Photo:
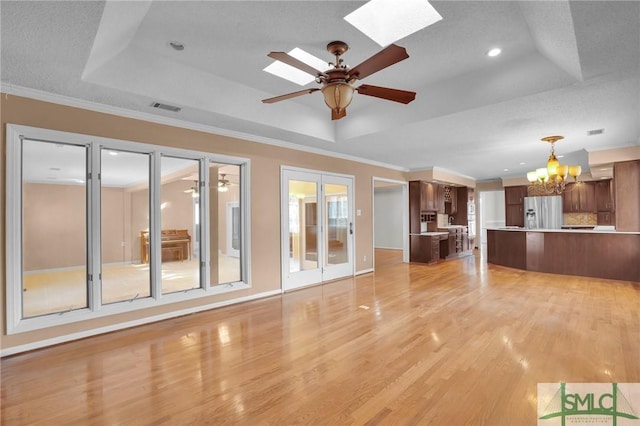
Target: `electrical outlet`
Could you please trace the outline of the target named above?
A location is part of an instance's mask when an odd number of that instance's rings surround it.
[[[367,255],[363,256],[363,261],[366,262],[367,260],[367,256],[365,256]]]

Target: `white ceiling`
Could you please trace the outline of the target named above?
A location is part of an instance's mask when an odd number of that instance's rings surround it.
[[[261,99],[296,91],[301,87],[262,71],[271,61],[268,51],[288,51],[297,46],[320,58],[333,59],[324,47],[332,40],[344,40],[351,48],[343,57],[353,67],[382,49],[342,18],[365,2],[361,1],[139,1],[135,2],[49,1],[1,1],[1,79],[5,92],[29,89],[245,134],[250,139],[278,141],[389,164],[410,170],[439,167],[479,180],[522,175],[528,170],[544,165],[550,147],[538,140],[553,133],[566,136],[555,148],[569,162],[588,168],[587,151],[640,145],[640,3],[636,1],[558,1],[457,1],[431,2],[444,19],[395,43],[406,48],[410,58],[364,79],[364,83],[418,92],[415,102],[404,105],[356,94],[345,119],[333,121],[319,93],[272,104],[261,104]],[[178,114],[149,107],[154,100],[182,107]],[[168,41],[181,41],[186,47],[181,53],[168,47]],[[504,53],[496,58],[486,57],[486,52],[497,45]],[[605,128],[603,135],[587,136],[587,130]]]

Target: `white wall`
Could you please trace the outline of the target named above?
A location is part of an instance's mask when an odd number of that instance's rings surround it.
[[[479,248],[481,244],[486,244],[486,228],[503,227],[505,226],[505,197],[504,190],[498,191],[486,191],[480,192],[479,203],[480,212],[479,219],[481,228]]]
[[[403,213],[402,185],[393,185],[374,189],[374,248],[383,248],[402,249],[403,243],[402,217]]]

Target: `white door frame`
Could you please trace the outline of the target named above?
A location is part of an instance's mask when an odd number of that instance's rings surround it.
[[[355,198],[354,194],[355,176],[315,170],[285,166],[281,166],[280,188],[281,204],[281,284],[282,292],[320,283],[326,281],[354,275],[355,267]],[[318,244],[317,254],[318,258],[318,269],[289,273],[289,234],[288,215],[288,201],[289,192],[288,183],[289,179],[298,179],[316,182],[317,186],[316,197],[318,216],[319,229],[317,234]],[[346,264],[324,267],[325,254],[324,240],[326,231],[324,224],[325,218],[324,194],[323,187],[324,183],[348,183],[348,190],[350,231],[348,235],[348,248],[347,255],[349,260]],[[294,273],[298,277],[292,277]]]
[[[402,236],[402,253],[403,251],[402,259],[404,263],[409,263],[409,199],[408,182],[384,178],[373,176],[372,179],[372,218],[373,216],[372,225],[373,257],[373,269],[375,269],[375,203],[375,182],[384,182],[396,184],[402,187]]]

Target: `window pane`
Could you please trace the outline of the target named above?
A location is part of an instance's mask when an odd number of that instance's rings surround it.
[[[240,262],[240,257],[242,240],[241,229],[240,182],[240,166],[234,165],[212,164],[210,168],[210,205],[211,279],[211,285],[242,281]]]
[[[106,149],[101,150],[101,243],[102,265],[102,303],[106,304],[121,301],[147,297],[151,296],[150,271],[148,258],[149,202],[149,170],[150,158],[148,154],[133,153]]]
[[[87,249],[86,218],[87,192],[85,180],[87,151],[86,147],[28,140],[22,142],[22,216],[23,230],[22,234],[23,302],[22,306],[24,318],[87,307]]]
[[[289,271],[293,272],[316,269],[319,267],[318,258],[318,227],[317,184],[314,182],[291,180],[289,182]]]
[[[199,216],[198,212],[199,200],[199,189],[197,184],[199,179],[199,162],[196,160],[167,157],[163,156],[161,160],[161,219],[162,239],[161,244],[162,266],[162,293],[169,293],[201,287],[199,262],[198,258],[199,250],[193,250],[198,245],[194,235],[198,235]]]

